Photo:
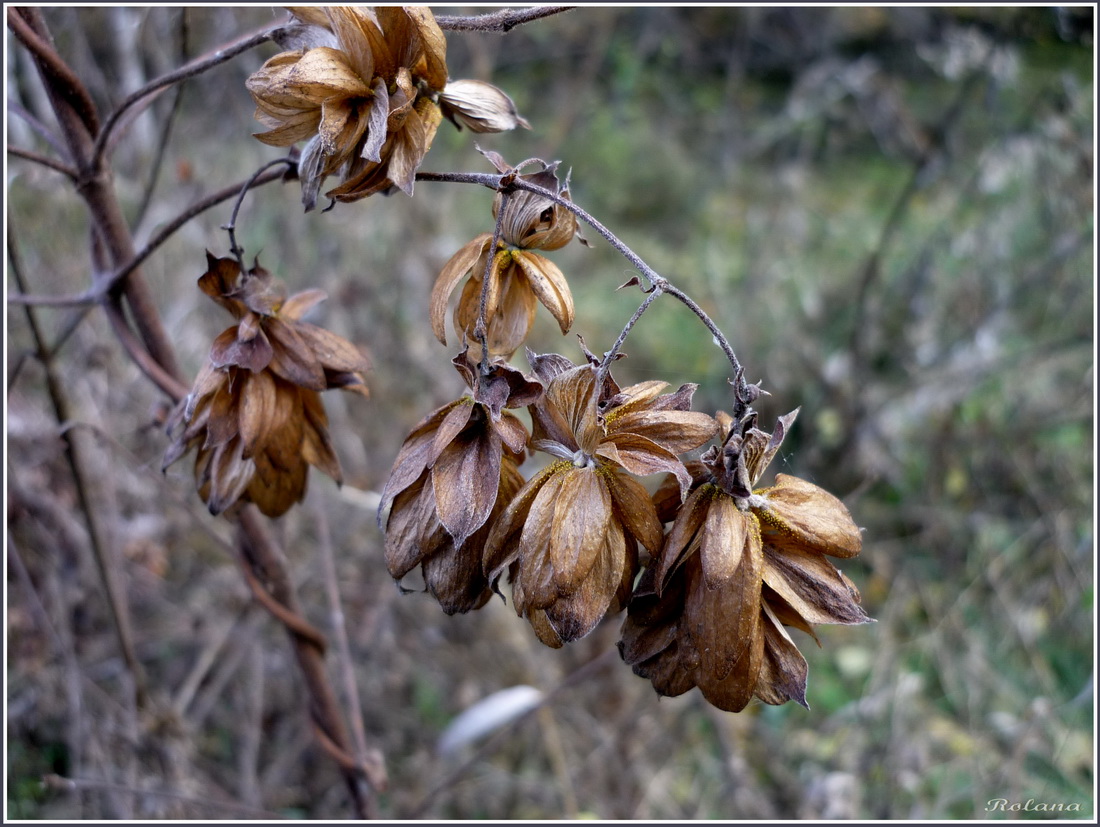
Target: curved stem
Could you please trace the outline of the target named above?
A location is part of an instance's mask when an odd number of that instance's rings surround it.
[[[95,106],[86,88],[74,71],[67,65],[48,40],[35,31],[29,15],[36,14],[41,15],[39,11],[28,9],[24,11],[9,7],[7,19],[8,26],[23,45],[33,53],[43,71],[51,75],[57,87],[64,90],[73,110],[78,116],[84,128],[90,136],[96,135],[100,128]],[[26,20],[21,14],[28,15]]]
[[[243,257],[244,250],[237,245],[235,233],[237,218],[245,196],[265,172],[275,166],[280,165],[296,166],[297,162],[287,157],[272,160],[265,164],[250,177],[240,188],[238,196],[231,213],[229,223],[221,228],[228,232],[230,243],[230,252],[237,258],[242,275],[247,272]]]
[[[114,332],[130,358],[149,379],[175,403],[182,399],[189,393],[189,387],[167,371],[142,346],[132,331],[117,298],[109,297],[102,303]]]
[[[57,295],[16,294],[8,296],[8,304],[55,306],[86,306],[98,303],[177,231],[199,214],[239,194],[245,185],[254,188],[281,178],[284,173],[269,173],[264,175],[253,176],[245,182],[230,185],[193,204],[161,228],[129,262],[98,282],[90,289],[80,293]]]
[[[98,163],[106,151],[108,142],[128,110],[149,96],[172,84],[194,77],[241,54],[246,51],[271,39],[270,33],[273,27],[265,26],[262,31],[244,36],[244,38],[198,58],[179,69],[155,79],[130,95],[113,111],[109,114],[97,136],[92,154],[93,163]]]
[[[595,230],[606,240],[644,276],[651,286],[651,297],[664,293],[676,298],[693,312],[708,329],[732,366],[735,376],[735,408],[742,408],[745,402],[753,395],[744,377],[744,370],[732,347],[722,332],[705,311],[690,297],[652,269],[647,263],[605,226],[581,207],[551,190],[531,183],[513,174],[447,173],[417,173],[418,180],[454,183],[474,183],[504,192],[510,189],[519,189],[536,194],[566,208]],[[606,358],[600,369],[603,374],[609,362]],[[636,319],[627,325],[623,338]],[[651,298],[642,304],[647,309]]]

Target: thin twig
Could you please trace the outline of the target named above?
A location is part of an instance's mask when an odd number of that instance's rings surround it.
[[[216,813],[231,812],[258,819],[282,820],[282,816],[277,813],[240,804],[231,800],[190,796],[167,790],[153,790],[117,784],[103,780],[65,777],[55,774],[48,774],[42,777],[42,783],[48,788],[66,791],[95,790],[105,790],[130,793],[136,796],[151,796],[171,799],[187,804],[212,810]]]
[[[137,268],[178,230],[198,215],[240,194],[245,182],[230,185],[202,199],[186,209],[161,228],[129,262],[108,275],[98,279],[93,287],[80,293],[56,295],[17,294],[8,296],[8,302],[14,304],[53,306],[70,306],[93,305],[103,300],[104,296],[116,288],[118,284]],[[258,177],[252,176],[250,188],[255,188],[280,178],[286,173],[270,172]]]
[[[269,40],[273,26],[266,26],[260,31],[243,37],[211,53],[201,56],[185,66],[164,75],[152,81],[130,95],[106,118],[102,129],[97,136],[92,153],[93,164],[101,161],[113,132],[118,126],[123,115],[132,107],[147,97],[174,83],[194,77],[241,54],[246,51]]]
[[[57,135],[21,105],[13,100],[9,100],[6,105],[10,114],[14,115],[22,120],[60,156],[65,156],[69,154],[68,150],[60,140]]]
[[[123,311],[118,301],[109,298],[102,304],[114,332],[130,358],[145,375],[152,382],[171,399],[176,403],[189,393],[189,387],[167,371],[143,348],[127,322]]]
[[[294,168],[298,162],[288,157],[273,160],[260,167],[240,188],[238,196],[231,213],[229,222],[221,228],[228,232],[230,243],[230,252],[237,258],[241,273],[246,273],[247,269],[243,257],[244,250],[237,244],[235,232],[237,218],[245,197],[250,189],[254,187],[256,182],[266,171],[278,165],[286,165]]]
[[[311,697],[310,710],[317,740],[342,768],[345,781],[358,819],[370,817],[375,806],[374,799],[364,787],[364,781],[374,789],[382,788],[385,780],[373,775],[374,768],[369,765],[360,765],[348,751],[348,737],[333,690],[324,667],[323,650],[318,646],[317,635],[301,634],[301,625],[309,625],[301,616],[296,595],[281,553],[266,529],[255,506],[248,504],[240,508],[236,515],[238,530],[238,545],[242,556],[267,594],[285,610],[277,615],[284,624],[288,615],[296,615],[302,620],[287,626],[299,667]],[[265,601],[265,608],[272,607]]]
[[[161,127],[153,160],[150,165],[150,173],[143,192],[143,196],[132,223],[134,229],[138,228],[143,222],[152,201],[163,166],[172,131],[182,107],[184,85],[181,83],[175,87],[172,103]],[[183,8],[180,13],[179,58],[180,62],[186,61],[188,54],[188,38],[187,9]]]
[[[744,369],[724,334],[703,309],[685,293],[677,288],[651,268],[643,259],[593,216],[570,200],[550,190],[532,183],[512,174],[458,173],[425,173],[417,173],[417,180],[451,183],[468,183],[481,185],[500,192],[506,191],[510,188],[519,189],[539,195],[569,210],[594,229],[603,237],[646,278],[651,288],[674,297],[691,310],[709,330],[733,368],[735,388],[735,407],[741,405],[743,400],[753,397],[750,387],[744,377]]]
[[[66,445],[66,452],[80,506],[84,517],[93,556],[104,592],[121,653],[133,680],[135,706],[140,709],[144,706],[146,695],[144,672],[136,655],[129,615],[115,579],[113,561],[110,560],[104,532],[96,509],[89,494],[91,474],[80,442],[70,430],[62,429],[61,435]],[[73,419],[67,395],[46,348],[46,344],[32,308],[26,306],[24,310],[39,358],[45,372],[47,390],[59,428]],[[10,269],[17,286],[22,290],[26,288],[21,259],[11,223],[9,223],[7,241]]]
[[[455,31],[496,32],[505,33],[518,26],[574,9],[574,6],[546,6],[523,9],[504,9],[500,11],[476,16],[436,16],[435,20],[441,29]]]
[[[611,349],[606,352],[598,368],[595,382],[595,386],[598,390],[603,387],[603,383],[611,364],[616,358],[630,331],[649,307],[663,292],[663,288],[655,287],[649,293],[624,327]]]
[[[315,512],[323,577],[330,607],[332,634],[335,640],[335,655],[342,679],[356,761],[361,766],[374,765],[377,778],[385,780],[385,769],[380,750],[368,748],[351,649],[347,634],[331,537],[327,516],[324,508],[316,507]]]
[[[46,167],[65,175],[75,181],[78,176],[77,170],[66,164],[44,155],[28,150],[12,146],[7,146],[7,152],[11,155],[24,159]]]

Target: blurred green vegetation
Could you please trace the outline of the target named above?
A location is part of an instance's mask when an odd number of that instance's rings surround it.
[[[818,628],[822,646],[795,632],[810,665],[808,710],[758,705],[735,717],[709,709],[695,694],[662,700],[618,661],[559,693],[547,714],[526,720],[440,790],[460,760],[434,754],[437,734],[463,708],[496,690],[526,682],[546,691],[615,643],[617,620],[560,653],[543,649],[500,600],[471,616],[446,618],[425,594],[397,595],[385,571],[373,512],[355,494],[380,489],[403,437],[419,418],[463,389],[427,324],[427,297],[440,266],[468,239],[491,228],[489,191],[421,182],[414,197],[380,197],[303,216],[296,184],[267,186],[246,198],[237,239],[292,288],[326,287],[320,320],[371,351],[371,401],[325,397],[348,484],[343,492],[315,475],[309,499],[280,529],[306,604],[319,620],[328,612],[315,551],[322,517],[331,527],[368,736],[386,754],[391,786],[380,798],[383,817],[445,819],[875,819],[1094,818],[1094,94],[1091,8],[614,8],[583,8],[499,35],[449,33],[450,75],[491,80],[512,95],[533,130],[476,137],[443,124],[423,170],[489,171],[474,142],[516,161],[535,155],[572,170],[572,197],[705,308],[770,395],[759,402],[763,422],[802,407],[774,470],[803,475],[842,497],[865,532],[864,554],[844,565],[875,625]],[[107,791],[66,794],[37,785],[43,772],[78,772],[140,789],[235,798],[247,720],[262,733],[254,805],[295,818],[343,818],[340,778],[312,745],[283,634],[252,606],[217,538],[229,536],[196,509],[185,464],[159,475],[164,436],[149,424],[158,399],[92,313],[58,356],[81,417],[105,433],[101,446],[143,659],[153,684],[171,701],[207,652],[217,655],[189,706],[163,705],[164,726],[135,748],[124,712],[105,699],[121,689],[105,613],[86,554],[63,546],[59,530],[26,515],[37,491],[75,508],[37,369],[16,361],[31,344],[21,308],[8,305],[9,531],[76,663],[58,655],[23,583],[9,574],[8,809],[13,818],[214,817],[207,807]],[[258,129],[242,82],[275,48],[268,46],[187,84],[143,237],[203,194],[240,179],[279,153],[247,137]],[[86,220],[55,174],[9,158],[7,218],[36,293],[74,293],[87,287]],[[615,373],[621,384],[655,378],[699,384],[698,409],[729,408],[729,369],[705,328],[673,300],[657,302],[633,331]],[[181,230],[145,267],[186,369],[197,371],[213,336],[230,323],[194,289],[207,250],[225,255],[227,204]],[[577,332],[594,352],[606,351],[641,299],[630,266],[589,229],[590,250],[575,244],[552,254],[574,286]],[[73,57],[101,101],[119,100],[123,61],[98,35],[114,24],[103,9],[48,9],[63,54]],[[192,54],[274,18],[269,9],[186,9]],[[132,10],[149,76],[170,67],[182,10]],[[137,127],[119,151],[118,186],[129,211],[140,204],[156,142]],[[530,347],[580,358],[580,349],[541,310]],[[1072,813],[989,811],[999,799],[1080,806]],[[33,112],[34,80],[13,56],[8,83]],[[38,310],[51,336],[64,327],[70,311]],[[264,686],[259,713],[247,700],[256,679]],[[56,752],[80,735],[80,760]],[[10,117],[10,142],[33,145]]]

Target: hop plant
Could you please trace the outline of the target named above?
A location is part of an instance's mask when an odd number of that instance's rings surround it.
[[[493,85],[480,82],[458,82],[448,95],[446,41],[430,10],[421,6],[291,7],[296,23],[275,35],[283,45],[300,47],[271,57],[246,83],[257,106],[256,118],[270,129],[254,137],[273,146],[287,146],[306,140],[299,165],[305,209],[312,210],[325,177],[339,173],[343,182],[325,195],[339,201],[348,202],[396,189],[412,194],[416,172],[429,150],[444,112],[456,123],[480,132],[509,130],[528,123],[517,115],[511,99]]]
[[[305,495],[309,464],[316,467],[338,482],[343,481],[340,466],[328,435],[326,414],[318,391],[340,388],[367,395],[362,373],[369,363],[354,345],[335,334],[301,320],[301,316],[326,297],[322,290],[306,290],[287,298],[285,288],[257,263],[245,274],[235,258],[216,258],[207,252],[208,271],[198,281],[200,289],[239,320],[214,340],[208,358],[187,397],[175,412],[169,426],[176,434],[163,459],[164,470],[192,449],[196,449],[195,478],[199,494],[212,513],[219,514],[240,500],[254,502],[268,517],[280,516]]]
[[[755,427],[756,414],[747,414],[738,423],[720,413],[721,443],[703,455],[699,482],[678,512],[657,560],[638,584],[624,623],[619,648],[624,660],[641,676],[650,679],[658,694],[676,696],[698,686],[707,701],[727,711],[741,711],[754,695],[766,703],[780,704],[792,699],[805,706],[806,662],[784,628],[785,624],[812,633],[813,623],[867,623],[855,586],[827,560],[825,555],[847,559],[860,553],[861,535],[844,504],[813,483],[780,473],[773,487],[754,489],[797,415],[797,410],[780,419],[772,434]]]

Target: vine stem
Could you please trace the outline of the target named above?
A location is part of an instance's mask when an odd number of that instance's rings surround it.
[[[245,197],[250,189],[254,187],[257,180],[266,172],[273,167],[284,164],[295,168],[298,162],[288,157],[282,157],[269,162],[260,167],[241,187],[237,198],[231,213],[229,223],[221,227],[228,232],[230,243],[230,252],[237,258],[241,273],[245,275],[247,271],[243,257],[244,250],[238,246],[235,233],[237,218]]]
[[[602,388],[605,379],[611,364],[615,359],[622,346],[625,342],[629,332],[649,307],[665,290],[660,287],[654,287],[649,293],[624,327],[610,350],[606,352],[597,370],[595,385],[597,389]]]
[[[436,16],[435,20],[441,29],[455,31],[494,32],[505,33],[517,26],[545,18],[553,15],[572,10],[573,6],[547,6],[524,9],[508,9],[476,16]]]
[[[104,297],[141,264],[178,230],[198,215],[239,194],[246,182],[230,185],[213,193],[190,206],[161,228],[125,265],[96,281],[92,288],[77,294],[54,295],[18,294],[9,295],[8,302],[14,304],[53,306],[86,306],[101,303]],[[261,175],[252,175],[250,188],[255,188],[280,178],[284,173],[268,173]]]
[[[755,395],[744,377],[744,369],[728,340],[708,314],[689,296],[655,271],[636,253],[596,218],[570,200],[548,189],[524,180],[513,171],[503,174],[481,173],[417,173],[417,180],[451,183],[467,183],[481,185],[502,193],[517,189],[533,193],[567,209],[595,230],[640,272],[650,285],[650,295],[654,300],[657,295],[668,294],[684,304],[707,328],[733,368],[735,395],[735,417]],[[611,352],[611,361],[637,318],[630,321]],[[643,314],[651,302],[648,297],[639,310]],[[600,369],[604,374],[610,360],[605,358]]]

